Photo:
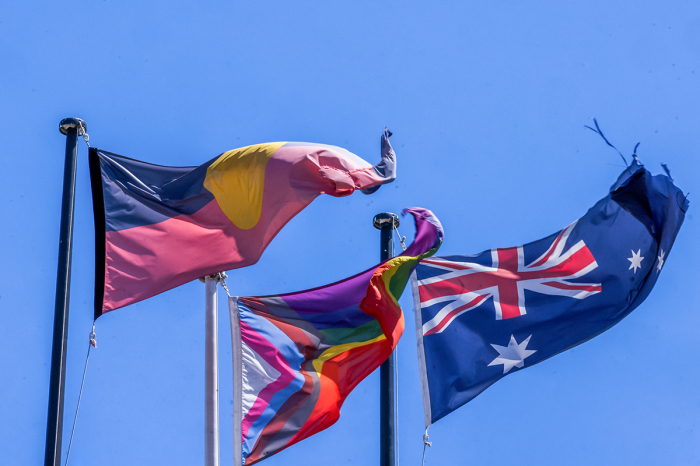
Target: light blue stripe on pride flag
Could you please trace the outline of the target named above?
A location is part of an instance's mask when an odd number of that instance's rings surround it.
[[[269,423],[286,400],[300,389],[304,383],[304,377],[299,371],[304,357],[298,350],[295,343],[280,330],[266,319],[255,314],[239,300],[238,305],[242,325],[254,330],[261,338],[268,342],[270,348],[274,348],[276,352],[284,358],[287,367],[294,373],[294,377],[287,386],[279,388],[273,395],[260,416],[253,422],[248,431],[242,447],[243,459],[252,451],[258,438],[265,426]],[[246,342],[260,356],[259,345]]]

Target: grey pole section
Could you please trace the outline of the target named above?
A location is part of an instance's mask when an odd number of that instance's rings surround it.
[[[226,277],[222,272],[199,279],[205,282],[205,376],[205,466],[219,466],[220,462],[219,439],[219,420],[218,357],[218,299],[217,287],[220,280]]]
[[[59,246],[52,351],[49,398],[47,421],[45,455],[45,466],[60,466],[61,459],[63,413],[65,382],[65,373],[69,309],[72,245],[78,136],[86,130],[85,122],[77,118],[66,118],[59,123],[59,131],[66,136],[66,143]]]
[[[393,353],[380,367],[380,466],[396,466],[396,454],[395,447],[396,443],[395,424],[395,395],[394,391],[395,381],[395,357]],[[399,226],[399,217],[392,213],[387,212],[375,215],[373,225],[381,231],[380,246],[380,258],[382,262],[394,256],[392,236],[393,230]]]

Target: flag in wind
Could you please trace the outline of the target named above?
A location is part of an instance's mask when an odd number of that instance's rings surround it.
[[[416,316],[418,347],[426,427],[472,399],[503,376],[532,365],[594,337],[619,322],[641,303],[650,292],[663,268],[684,218],[689,202],[668,176],[652,176],[636,159],[621,175],[608,194],[582,217],[558,233],[541,240],[517,247],[492,249],[476,255],[433,258],[421,262],[412,278]]]
[[[403,254],[359,274],[336,283],[305,291],[270,296],[230,298],[234,368],[234,464],[252,464],[324,429],[335,423],[344,400],[356,385],[385,361],[393,351],[404,329],[404,317],[398,301],[418,261],[435,253],[442,242],[443,230],[438,220],[429,210],[414,208],[405,210],[415,217],[416,235],[412,244]]]
[[[96,232],[96,273],[95,318],[107,312],[142,300],[203,276],[256,263],[266,247],[284,225],[319,195],[346,196],[359,189],[368,194],[377,190],[380,185],[394,180],[396,165],[395,155],[386,130],[381,139],[381,163],[373,166],[345,149],[328,145],[291,142],[280,142],[254,145],[227,152],[198,167],[169,167],[150,164],[96,149],[89,150]]]

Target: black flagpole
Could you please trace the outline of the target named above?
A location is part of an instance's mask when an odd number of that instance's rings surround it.
[[[61,121],[59,127],[60,132],[66,136],[66,143],[62,202],[58,264],[54,321],[48,410],[46,436],[45,466],[61,466],[62,432],[67,338],[69,307],[73,227],[78,135],[87,131],[83,121],[77,118],[68,118]]]
[[[394,391],[395,377],[395,357],[393,353],[380,367],[380,466],[396,466],[395,435],[395,395]],[[387,212],[375,215],[373,225],[381,231],[380,244],[380,260],[384,262],[394,256],[392,236],[393,230],[399,226],[398,216],[392,213]]]

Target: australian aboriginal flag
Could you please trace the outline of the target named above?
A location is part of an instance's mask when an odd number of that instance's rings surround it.
[[[142,300],[203,276],[255,264],[269,243],[287,222],[322,193],[338,197],[352,194],[357,189],[369,194],[395,178],[396,159],[386,130],[381,139],[381,161],[374,166],[341,147],[313,143],[281,142],[253,145],[226,152],[197,167],[174,167],[154,165],[93,148],[89,152],[96,234],[96,269],[95,318],[105,313]]]

